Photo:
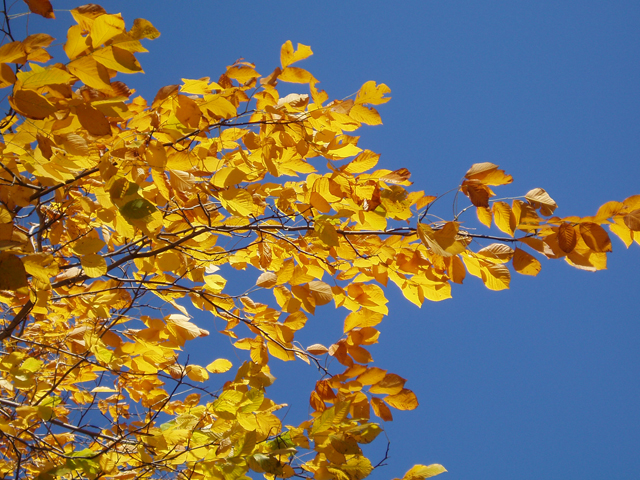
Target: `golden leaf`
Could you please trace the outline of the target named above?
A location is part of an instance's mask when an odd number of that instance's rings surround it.
[[[509,288],[510,280],[510,272],[506,266],[499,264],[487,264],[480,267],[483,283],[491,290],[497,291]]]
[[[307,58],[313,54],[311,47],[298,43],[296,51],[294,53],[292,42],[288,40],[281,48],[281,64],[283,69],[289,65],[296,62]]]
[[[477,207],[476,210],[477,215],[478,219],[481,223],[487,227],[491,228],[492,218],[493,218],[491,209],[487,207]]]
[[[391,97],[384,97],[384,95],[391,92],[390,88],[387,85],[383,84],[376,85],[375,81],[368,81],[359,89],[355,102],[357,104],[372,104],[376,105],[385,103],[389,101]]]
[[[579,224],[579,229],[581,237],[588,247],[595,252],[608,252],[612,251],[611,242],[607,233],[601,226],[590,222],[589,222]]]
[[[374,396],[371,400],[371,406],[373,410],[375,415],[385,421],[392,421],[393,417],[391,412],[385,403],[380,399]]]
[[[86,275],[92,278],[96,278],[106,274],[108,270],[106,262],[104,258],[98,254],[94,253],[85,255],[81,258],[81,263],[84,271]]]
[[[349,116],[355,120],[361,123],[369,125],[378,125],[382,124],[381,118],[378,112],[372,107],[367,107],[360,105],[354,105],[349,112]]]
[[[92,57],[103,66],[118,72],[127,73],[144,73],[139,63],[133,54],[126,50],[112,46],[101,48],[93,52]]]
[[[220,358],[215,360],[206,366],[206,370],[212,373],[224,373],[228,371],[232,368],[232,364],[228,359]]]
[[[317,81],[310,72],[301,68],[295,67],[285,67],[282,71],[278,76],[281,81],[293,83],[316,83]]]
[[[540,209],[541,214],[545,216],[549,216],[553,214],[553,213],[557,207],[557,205],[544,189],[540,188],[536,188],[531,190],[524,196],[535,209],[541,208]]]
[[[387,374],[378,382],[370,387],[369,392],[375,394],[387,394],[392,395],[399,394],[403,389],[407,380],[393,373]]]
[[[384,402],[385,402],[392,407],[401,410],[413,410],[418,407],[419,404],[416,396],[411,390],[407,389],[403,389],[398,393],[393,395],[389,395],[383,398]]]
[[[512,183],[513,179],[511,175],[507,175],[503,170],[499,170],[497,165],[488,162],[473,164],[472,167],[465,173],[465,179],[475,181],[483,185],[503,185]]]
[[[344,334],[357,327],[370,327],[378,324],[383,320],[383,315],[380,313],[373,312],[365,308],[360,309],[351,313],[345,318],[344,327]]]
[[[512,261],[514,269],[519,273],[526,275],[536,276],[541,270],[541,265],[539,261],[534,257],[522,249],[516,248]]]
[[[17,112],[31,119],[43,119],[56,112],[57,108],[45,97],[32,90],[24,90],[21,89],[14,91],[14,93],[9,99],[12,106]]]
[[[324,346],[320,344],[314,344],[307,347],[306,351],[313,355],[322,355],[327,354],[329,350]]]
[[[278,277],[275,273],[271,272],[263,272],[258,278],[255,285],[264,288],[270,288],[274,286],[278,283]]]
[[[402,479],[403,480],[421,480],[432,477],[448,471],[441,465],[437,464],[433,464],[428,466],[420,465],[416,465],[406,472]]]
[[[513,236],[517,225],[510,206],[507,203],[499,201],[493,203],[492,210],[496,226],[503,232]]]
[[[106,43],[114,37],[125,32],[125,23],[120,15],[115,15],[105,14],[96,18],[92,26],[91,33],[92,47],[95,49],[101,45]]]
[[[198,365],[187,365],[185,370],[188,377],[190,379],[197,382],[206,382],[209,378],[209,373],[202,367]]]

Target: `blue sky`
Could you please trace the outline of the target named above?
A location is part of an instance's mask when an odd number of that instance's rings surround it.
[[[110,13],[122,12],[129,25],[136,16],[150,20],[163,35],[146,45],[150,52],[139,56],[147,75],[123,79],[150,100],[161,86],[180,82],[181,78],[217,77],[240,56],[254,63],[264,76],[279,64],[280,46],[287,40],[312,46],[315,55],[301,64],[315,75],[332,98],[348,97],[369,79],[389,85],[393,100],[379,108],[385,125],[363,129],[360,145],[382,154],[381,165],[412,170],[414,187],[437,195],[457,186],[471,163],[493,161],[515,177],[513,185],[497,189],[499,197],[521,195],[535,187],[545,188],[559,205],[558,215],[591,215],[607,200],[621,200],[640,191],[640,3],[631,1],[404,1],[245,2],[138,0],[102,2]],[[390,286],[390,316],[383,322],[381,344],[372,352],[377,365],[406,377],[422,403],[415,412],[395,414],[396,419],[385,427],[391,442],[389,465],[372,473],[372,479],[400,477],[413,463],[442,463],[450,471],[440,479],[636,479],[640,470],[640,325],[638,313],[640,247],[628,249],[615,237],[607,271],[592,274],[574,269],[561,261],[544,261],[538,278],[515,277],[510,291],[490,292],[474,277],[453,290],[454,299],[417,309]],[[317,377],[315,371],[299,363],[273,366],[278,378],[272,397],[291,403],[291,392],[301,384],[312,386]],[[315,317],[307,343],[315,343],[313,334],[338,340],[344,314],[327,306]],[[308,389],[287,415],[287,423],[296,424],[304,419]],[[383,439],[370,453],[375,464],[387,445]],[[31,34],[41,30],[45,20],[30,19]],[[54,9],[74,8],[76,3],[53,0]],[[440,213],[450,212],[453,198],[443,199]],[[62,24],[71,19],[67,13],[56,12]]]

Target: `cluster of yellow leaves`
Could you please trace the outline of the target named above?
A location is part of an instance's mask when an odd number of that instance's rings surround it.
[[[0,474],[12,475],[18,462],[25,478],[69,477],[136,478],[143,470],[181,472],[190,478],[237,479],[253,469],[269,478],[305,475],[320,479],[363,479],[374,469],[361,449],[382,431],[370,415],[391,422],[393,410],[413,410],[419,402],[402,377],[374,365],[370,348],[380,340],[377,326],[389,312],[384,290],[390,279],[413,304],[450,298],[452,283],[462,284],[467,271],[493,290],[509,288],[510,270],[536,276],[542,264],[527,249],[590,271],[604,268],[611,243],[604,224],[627,245],[640,241],[640,195],[603,205],[594,217],[554,217],[556,204],[543,189],[535,189],[510,203],[492,200],[494,187],[511,183],[512,178],[490,163],[472,165],[459,189],[476,208],[479,222],[509,235],[503,238],[470,232],[460,218],[427,222],[436,197],[411,190],[408,170],[378,168],[379,155],[358,146],[357,128],[382,123],[375,107],[388,101],[389,87],[368,80],[352,99],[330,101],[311,72],[294,65],[313,54],[309,46],[282,45],[280,66],[264,77],[247,61],[234,62],[215,82],[206,76],[162,88],[149,103],[115,77],[143,71],[135,55],[146,51],[140,41],[160,35],[150,22],[138,18],[128,30],[122,17],[93,4],[74,9],[64,48],[68,61],[47,65],[52,37],[40,33],[0,46],[0,88],[8,89],[11,112],[0,124],[0,301],[5,312],[0,328],[5,353],[0,362],[0,406],[8,412],[0,421]],[[281,407],[264,395],[275,380],[268,365],[271,358],[287,361],[300,359],[318,368],[321,376],[310,396],[311,417],[297,426],[283,426],[275,413]],[[190,342],[210,335],[199,325],[205,316],[192,317],[184,303],[209,313],[237,349],[247,351],[248,358],[226,382],[215,380],[233,368],[231,361],[213,355],[206,366],[191,363],[180,353]],[[329,346],[316,344],[303,348],[295,338],[318,308],[331,303],[347,310],[341,337]],[[255,287],[239,294],[227,293],[229,269],[244,270],[256,270]],[[402,480],[421,480],[445,471],[440,465],[414,466]],[[49,0],[26,1],[32,13],[55,18]],[[279,81],[307,85],[308,93],[279,96]],[[92,430],[76,424],[78,416],[107,421]],[[271,289],[273,302],[256,301]],[[494,242],[471,250],[482,239]]]

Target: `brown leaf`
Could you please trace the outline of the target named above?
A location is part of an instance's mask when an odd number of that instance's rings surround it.
[[[51,4],[49,0],[24,0],[28,7],[31,12],[42,16],[49,19],[55,19],[55,15]]]
[[[558,233],[557,238],[560,249],[566,253],[570,253],[576,246],[578,237],[575,228],[571,225],[567,223],[562,223],[558,229]]]
[[[582,238],[589,248],[595,252],[608,252],[612,251],[611,242],[607,232],[598,224],[589,222],[585,223],[581,223],[579,226],[580,233]]]
[[[635,231],[640,231],[640,209],[637,209],[624,216],[623,220],[625,224],[630,230]]]

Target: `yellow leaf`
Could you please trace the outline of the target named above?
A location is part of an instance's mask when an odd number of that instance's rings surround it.
[[[314,344],[307,347],[306,351],[313,355],[322,355],[327,354],[329,350],[324,346],[320,344]]]
[[[139,63],[133,54],[129,51],[116,47],[110,46],[99,49],[93,52],[92,57],[98,62],[104,66],[115,71],[125,73],[144,73]]]
[[[100,386],[93,388],[91,391],[91,393],[111,393],[119,391],[115,389],[114,388],[102,386]]]
[[[120,15],[116,15],[104,14],[106,15],[101,15],[94,20],[91,32],[92,45],[94,49],[98,48],[99,46],[108,42],[109,40],[125,31],[125,23],[123,19]]]
[[[363,123],[369,125],[378,125],[382,124],[381,118],[378,112],[372,107],[366,107],[362,105],[354,105],[349,112],[349,116],[358,122]]]
[[[298,43],[296,51],[294,52],[292,43],[289,39],[281,48],[281,62],[282,68],[284,68],[291,64],[302,60],[312,55],[313,53],[310,47],[302,44]]]
[[[539,273],[541,269],[541,265],[539,261],[534,257],[522,249],[516,248],[512,261],[514,269],[521,274],[535,276]]]
[[[281,72],[278,77],[282,81],[292,83],[316,83],[317,81],[309,71],[296,67],[286,67]]]
[[[491,290],[497,291],[507,289],[509,288],[510,278],[510,273],[507,267],[501,264],[487,264],[480,267],[483,283]]]
[[[34,90],[47,85],[53,85],[66,84],[74,77],[66,71],[55,66],[51,66],[44,68],[34,64],[31,64],[31,70],[20,72],[16,75],[19,82],[15,87]]]
[[[344,327],[344,333],[348,332],[354,328],[359,327],[369,327],[374,326],[380,323],[385,316],[380,313],[373,312],[365,308],[360,309],[351,313],[345,318]]]
[[[477,182],[483,185],[493,185],[495,186],[508,184],[512,183],[513,179],[511,175],[507,175],[503,170],[499,170],[497,165],[487,162],[472,165],[465,175],[465,179]]]
[[[412,410],[418,407],[419,404],[416,396],[411,390],[407,389],[403,389],[397,394],[393,395],[389,395],[383,398],[384,401],[392,407],[401,410]]]
[[[198,365],[186,365],[186,373],[189,379],[198,382],[204,382],[209,379],[209,375],[207,371],[202,367]]]
[[[390,88],[384,84],[376,85],[375,81],[368,81],[359,89],[355,102],[357,104],[372,104],[376,105],[385,103],[389,101],[391,97],[384,97],[384,95],[391,92]]]
[[[208,113],[215,118],[231,118],[236,116],[236,107],[228,100],[219,94],[215,95],[206,95],[204,98],[205,102],[200,105],[200,110],[204,113]]]
[[[49,283],[49,279],[57,275],[59,270],[54,258],[53,255],[42,253],[37,253],[22,257],[22,261],[27,272],[42,282]]]
[[[76,59],[69,63],[67,67],[70,72],[77,77],[86,85],[100,91],[111,92],[112,88],[110,82],[110,78],[107,69],[96,61],[92,56],[84,56]]]
[[[484,225],[488,227],[491,227],[492,219],[492,213],[490,208],[486,207],[477,207],[476,210],[477,216],[479,221]]]
[[[86,254],[81,259],[81,263],[84,271],[86,275],[92,278],[96,278],[101,276],[107,273],[107,265],[105,259],[101,255],[97,254]]]
[[[206,285],[206,289],[216,294],[221,293],[225,286],[227,281],[224,277],[216,274],[211,275],[205,275],[204,279]]]
[[[278,277],[275,273],[271,272],[263,272],[258,278],[255,285],[264,288],[270,288],[276,285],[278,281]]]
[[[631,230],[624,224],[619,224],[616,218],[616,223],[610,224],[609,229],[622,240],[627,248],[633,243],[633,239],[634,235],[632,230]]]
[[[325,244],[329,246],[338,246],[340,242],[339,241],[339,236],[335,228],[332,224],[325,220],[317,220],[314,225],[314,229],[321,241]]]
[[[371,169],[376,166],[379,160],[380,155],[373,152],[369,150],[364,150],[359,154],[350,162],[343,167],[343,171],[353,174],[360,173],[364,172]]]
[[[320,281],[311,281],[308,285],[311,294],[315,302],[315,305],[318,306],[325,305],[333,300],[333,294],[330,286],[324,282]]]
[[[231,188],[222,192],[221,193],[219,198],[224,208],[228,210],[231,214],[243,217],[248,217],[253,213],[254,207],[253,199],[250,193],[246,189]]]
[[[581,237],[588,247],[595,252],[608,252],[612,251],[611,242],[607,233],[600,225],[589,222],[579,224],[579,229]]]
[[[437,464],[433,464],[428,466],[420,465],[416,465],[406,472],[402,479],[403,480],[421,480],[432,477],[448,471],[441,465]]]
[[[525,197],[533,207],[535,209],[540,208],[540,213],[545,216],[549,216],[553,214],[553,213],[557,207],[557,205],[544,189],[540,188],[536,188],[526,193]]]
[[[511,207],[505,202],[499,201],[493,203],[492,210],[496,226],[502,231],[513,237],[516,226],[515,218],[513,216]]]
[[[218,359],[206,366],[206,370],[212,373],[224,373],[231,369],[233,365],[229,360],[222,358]]]
[[[95,237],[84,237],[79,240],[73,243],[72,246],[73,251],[79,255],[94,254],[98,252],[107,245],[105,243],[102,239]]]
[[[406,379],[403,378],[395,374],[391,373],[392,374],[386,374],[383,379],[378,382],[370,387],[369,391],[373,394],[384,394],[393,395],[400,394],[403,390]]]
[[[514,251],[507,245],[499,243],[495,243],[483,248],[477,252],[477,255],[482,257],[494,263],[505,263],[509,261],[514,255]]]
[[[466,250],[466,244],[457,239],[458,231],[458,224],[455,222],[447,222],[440,230],[434,230],[428,225],[420,223],[417,230],[418,236],[423,243],[432,250],[433,253],[444,257],[448,257],[459,254]]]

